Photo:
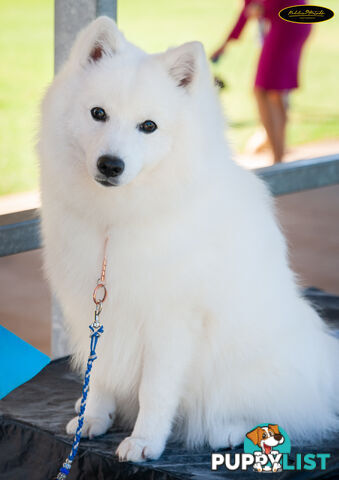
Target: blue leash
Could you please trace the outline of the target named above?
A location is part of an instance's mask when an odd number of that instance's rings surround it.
[[[78,424],[76,432],[73,441],[71,451],[69,455],[66,459],[59,471],[57,478],[57,480],[64,480],[69,473],[74,459],[77,454],[78,449],[81,437],[82,427],[83,429],[84,416],[89,386],[90,377],[93,363],[97,357],[96,354],[96,348],[98,340],[101,335],[104,331],[103,326],[97,327],[96,330],[92,323],[89,327],[92,332],[90,336],[91,339],[90,354],[88,358],[82,393],[82,397],[81,401],[79,414],[78,419]]]
[[[96,306],[94,317],[95,317],[94,322],[89,325],[90,332],[90,353],[87,361],[87,365],[82,392],[82,396],[78,418],[78,424],[76,432],[74,436],[71,451],[67,458],[65,460],[56,478],[58,480],[65,480],[71,469],[72,463],[78,451],[84,421],[84,417],[89,386],[90,377],[93,364],[97,357],[96,353],[96,349],[99,337],[104,333],[104,328],[100,323],[99,318],[102,308],[102,304],[106,298],[106,289],[104,284],[106,265],[106,257],[105,255],[103,263],[101,279],[98,282],[93,294],[93,299]],[[96,296],[99,289],[103,289],[103,297],[99,300],[97,300]],[[107,239],[104,246],[106,250]]]

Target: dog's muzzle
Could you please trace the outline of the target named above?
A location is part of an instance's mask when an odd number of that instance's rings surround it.
[[[105,186],[115,186],[119,185],[119,176],[123,173],[125,166],[124,162],[119,158],[115,156],[107,155],[103,155],[98,158],[97,163],[97,167],[101,175],[97,175],[95,178],[96,181]]]

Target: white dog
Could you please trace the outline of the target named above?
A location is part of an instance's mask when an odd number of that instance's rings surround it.
[[[103,17],[90,24],[77,38],[69,59],[50,87],[43,102],[39,149],[42,172],[42,229],[45,247],[45,267],[53,289],[61,303],[69,331],[76,367],[84,370],[89,350],[88,324],[92,322],[92,292],[100,271],[105,236],[108,231],[107,299],[101,317],[105,331],[98,344],[98,357],[93,369],[84,428],[85,435],[92,436],[106,433],[117,414],[133,431],[116,450],[121,460],[137,461],[160,456],[171,433],[186,442],[189,447],[207,444],[214,449],[240,443],[252,426],[270,420],[282,426],[294,442],[312,439],[338,427],[335,409],[338,405],[338,347],[317,314],[300,295],[293,275],[288,266],[286,244],[274,218],[272,200],[265,186],[256,176],[233,163],[224,135],[224,122],[202,45],[192,42],[156,55],[149,55],[128,42],[110,19]],[[77,421],[71,420],[67,427],[68,434],[74,433]]]

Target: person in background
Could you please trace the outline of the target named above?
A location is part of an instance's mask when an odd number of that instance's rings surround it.
[[[291,0],[245,0],[243,8],[234,27],[221,46],[211,55],[211,60],[216,62],[223,53],[229,41],[238,39],[246,23],[249,18],[257,18],[261,25],[265,24],[263,42],[254,84],[254,92],[261,121],[266,131],[268,140],[272,150],[274,163],[281,163],[285,149],[285,136],[287,119],[288,97],[289,91],[298,87],[298,73],[301,54],[303,46],[312,28],[309,24],[296,24],[282,20],[279,16],[279,11],[291,5]],[[307,3],[303,0],[296,3],[300,5]]]

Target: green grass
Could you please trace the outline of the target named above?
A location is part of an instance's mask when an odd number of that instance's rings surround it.
[[[15,0],[1,0],[0,7],[0,56],[1,60],[0,79],[0,194],[4,194],[34,189],[38,182],[38,174],[37,161],[34,150],[35,137],[38,120],[38,105],[44,89],[52,78],[53,70],[53,3],[49,0]]]
[[[19,192],[36,188],[38,181],[37,161],[34,150],[35,137],[38,123],[38,106],[42,95],[53,74],[53,0],[0,0],[0,55],[1,59],[0,86],[0,194]],[[234,0],[149,0],[145,2],[138,0],[118,0],[118,14],[119,24],[128,38],[152,53],[194,39],[200,39],[204,44],[207,52],[212,52],[234,22],[241,3]],[[302,87],[293,94],[291,100],[291,120],[288,131],[288,140],[291,145],[339,137],[338,86],[339,45],[337,41],[338,15],[332,20],[316,26],[305,50],[302,72]],[[256,24],[248,24],[240,41],[231,43],[226,54],[218,64],[212,67],[215,73],[225,78],[229,87],[220,95],[231,125],[229,136],[236,149],[240,151],[258,125],[255,105],[251,90],[259,51]],[[338,0],[326,0],[326,6],[335,10]]]

